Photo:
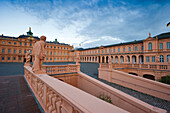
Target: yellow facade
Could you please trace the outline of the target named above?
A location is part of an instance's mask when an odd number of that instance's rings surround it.
[[[34,54],[32,50],[33,47],[36,41],[40,40],[39,39],[38,37],[32,36],[33,32],[32,34],[31,30],[30,28],[28,33],[27,31],[27,35],[21,35],[18,37],[12,37],[8,36],[0,35],[0,62],[23,62],[25,61],[25,57],[26,51],[28,48],[31,54],[31,61],[35,60],[34,59]],[[72,58],[70,56],[69,51],[73,50],[73,46],[67,45],[69,44],[60,43],[56,41],[57,42],[53,41],[55,42],[46,42],[46,47],[45,51],[47,56],[46,57],[44,61],[45,62],[70,62]]]

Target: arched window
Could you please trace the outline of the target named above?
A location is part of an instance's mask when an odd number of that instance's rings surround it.
[[[164,62],[164,56],[162,55],[160,55],[160,62]]]
[[[148,50],[152,50],[152,43],[149,43],[148,46]]]

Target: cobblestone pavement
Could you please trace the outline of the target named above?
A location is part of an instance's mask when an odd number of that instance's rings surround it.
[[[41,113],[41,112],[35,100],[26,83],[23,75],[15,75],[11,76],[0,76],[0,113]]]

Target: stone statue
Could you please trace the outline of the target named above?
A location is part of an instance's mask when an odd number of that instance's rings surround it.
[[[26,61],[24,66],[30,66],[29,62],[30,63],[31,56],[30,55],[29,49],[26,50],[26,56],[25,54]]]
[[[78,51],[77,55],[76,64],[79,64],[80,60],[80,53]]]
[[[37,41],[34,46],[33,49],[35,57],[35,58],[32,69],[35,74],[41,74],[45,73],[45,70],[42,69],[42,64],[44,59],[46,55],[45,54],[45,45],[46,37],[45,36],[41,36],[40,39],[40,41]]]

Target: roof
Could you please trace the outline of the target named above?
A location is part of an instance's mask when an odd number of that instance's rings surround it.
[[[170,32],[166,32],[168,33],[163,33],[153,37],[153,38],[157,38],[156,37],[159,39],[161,39],[170,38]]]
[[[0,37],[4,38],[8,38],[17,39],[17,37],[5,36],[3,35],[4,34],[0,35]]]
[[[29,37],[31,36],[25,35],[21,35],[17,38],[24,38]],[[32,36],[32,37],[38,39],[36,40],[40,40],[40,38],[36,36]]]

